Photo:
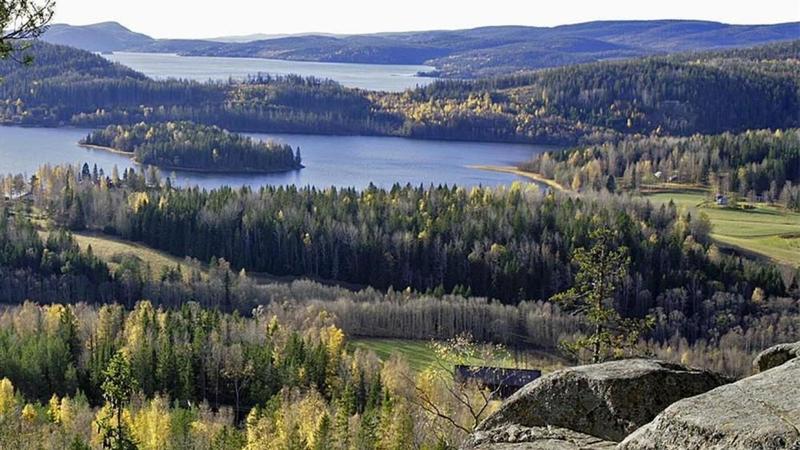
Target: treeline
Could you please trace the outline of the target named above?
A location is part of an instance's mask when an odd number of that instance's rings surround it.
[[[678,64],[691,62],[698,65],[707,66],[718,66],[726,60],[749,66],[744,70],[754,70],[760,67],[777,69],[782,75],[798,76],[792,68],[800,50],[800,40],[785,42],[747,48],[739,48],[710,51],[677,53],[670,55],[635,58],[624,61],[618,61],[613,63],[635,63],[645,61],[664,61]],[[559,70],[558,68],[536,71],[522,71],[513,74],[469,80],[439,80],[420,89],[429,95],[462,96],[475,90],[488,91],[507,90],[527,86],[533,84],[540,79],[542,72]],[[575,67],[598,67],[605,63],[575,65]]]
[[[152,165],[167,169],[177,169],[222,172],[262,172],[283,171],[303,168],[299,147],[296,152],[290,146],[272,141],[267,142],[255,141],[248,137],[212,126],[199,125],[189,122],[166,122],[149,124],[141,123],[131,126],[109,126],[102,130],[93,131],[82,140],[81,144],[105,147],[134,154],[135,161],[148,165]]]
[[[29,51],[36,61],[32,67],[23,66],[11,61],[0,61],[0,121],[10,124],[58,126],[81,126],[132,125],[142,122],[191,121],[237,131],[267,132],[388,134],[396,120],[383,114],[371,112],[371,103],[362,92],[345,88],[333,82],[295,76],[276,77],[259,76],[243,82],[219,82],[203,83],[174,79],[157,81],[96,55],[72,48],[36,42]]]
[[[122,65],[113,63],[98,55],[68,47],[36,42],[31,45],[29,52],[36,62],[29,66],[21,65],[12,60],[0,61],[0,96],[3,100],[0,106],[0,117],[4,123],[47,126],[70,125],[71,117],[86,113],[99,113],[107,109],[123,110],[129,107],[137,108],[141,105],[205,104],[222,102],[225,97],[218,85],[173,80],[155,81]]]
[[[788,208],[800,210],[800,131],[795,129],[773,131],[769,130],[749,131],[741,134],[697,135],[686,138],[660,137],[630,137],[616,142],[539,154],[531,161],[522,165],[523,169],[541,174],[575,190],[587,189],[632,190],[660,182],[675,182],[710,186],[716,192],[737,192],[741,195],[751,197],[759,196],[768,201],[779,202]]]
[[[37,43],[32,52],[39,66],[30,72],[9,62],[0,62],[0,75],[6,78],[0,89],[0,121],[18,124],[97,126],[146,122],[185,121],[219,126],[233,131],[389,135],[415,138],[554,143],[598,142],[632,134],[690,135],[696,133],[710,134],[760,128],[798,127],[798,78],[792,68],[797,61],[797,42],[739,53],[715,53],[639,59],[588,64],[475,81],[441,81],[426,87],[397,94],[369,92],[345,88],[333,82],[297,77],[254,77],[244,82],[202,83],[177,80],[156,81],[79,50]]]

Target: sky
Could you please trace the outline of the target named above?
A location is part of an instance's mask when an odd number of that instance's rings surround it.
[[[551,26],[596,20],[625,19],[697,19],[739,24],[763,24],[800,21],[800,0],[672,0],[666,1],[638,0],[396,0],[391,2],[383,0],[156,0],[57,0],[55,22],[80,25],[106,21],[116,21],[133,30],[159,38],[198,38],[258,33],[277,34],[316,32],[351,34],[377,32],[468,28],[493,25]]]

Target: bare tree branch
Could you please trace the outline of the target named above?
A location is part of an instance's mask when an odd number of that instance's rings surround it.
[[[55,0],[0,0],[0,59],[10,58],[18,63],[30,63],[30,57],[24,56],[20,59],[13,54],[22,51],[30,47],[29,40],[37,38],[45,32],[48,24],[52,19],[54,14]]]

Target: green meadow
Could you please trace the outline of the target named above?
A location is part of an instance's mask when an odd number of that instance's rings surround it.
[[[646,195],[653,201],[666,203],[671,200],[680,207],[686,208],[693,213],[703,213],[707,215],[713,226],[711,237],[721,246],[736,249],[745,253],[770,259],[780,264],[800,268],[800,213],[789,211],[781,207],[764,203],[748,204],[748,207],[718,206],[702,192],[689,190],[676,190],[659,192]]]

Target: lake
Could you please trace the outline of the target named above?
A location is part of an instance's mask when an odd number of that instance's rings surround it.
[[[112,61],[120,63],[155,79],[178,78],[202,81],[236,79],[240,80],[260,73],[278,75],[294,74],[334,80],[347,87],[395,92],[431,83],[435,79],[415,76],[418,72],[434,70],[428,66],[331,63],[292,61],[250,58],[208,57],[181,56],[169,54],[116,52],[112,55],[102,55]]]
[[[175,172],[174,183],[183,186],[197,185],[208,189],[227,185],[234,186],[291,185],[325,187],[334,186],[364,188],[370,183],[386,188],[396,183],[417,185],[442,184],[469,186],[493,186],[510,183],[523,178],[509,174],[470,169],[468,165],[513,165],[530,159],[533,155],[550,148],[544,146],[463,142],[427,141],[387,137],[297,135],[281,134],[248,134],[262,140],[274,139],[300,148],[306,169],[285,173],[253,175],[211,174]],[[125,156],[104,151],[81,148],[77,143],[89,130],[69,128],[38,128],[0,127],[0,173],[23,173],[30,177],[41,164],[96,164],[109,174],[115,164],[120,169],[136,166]]]

